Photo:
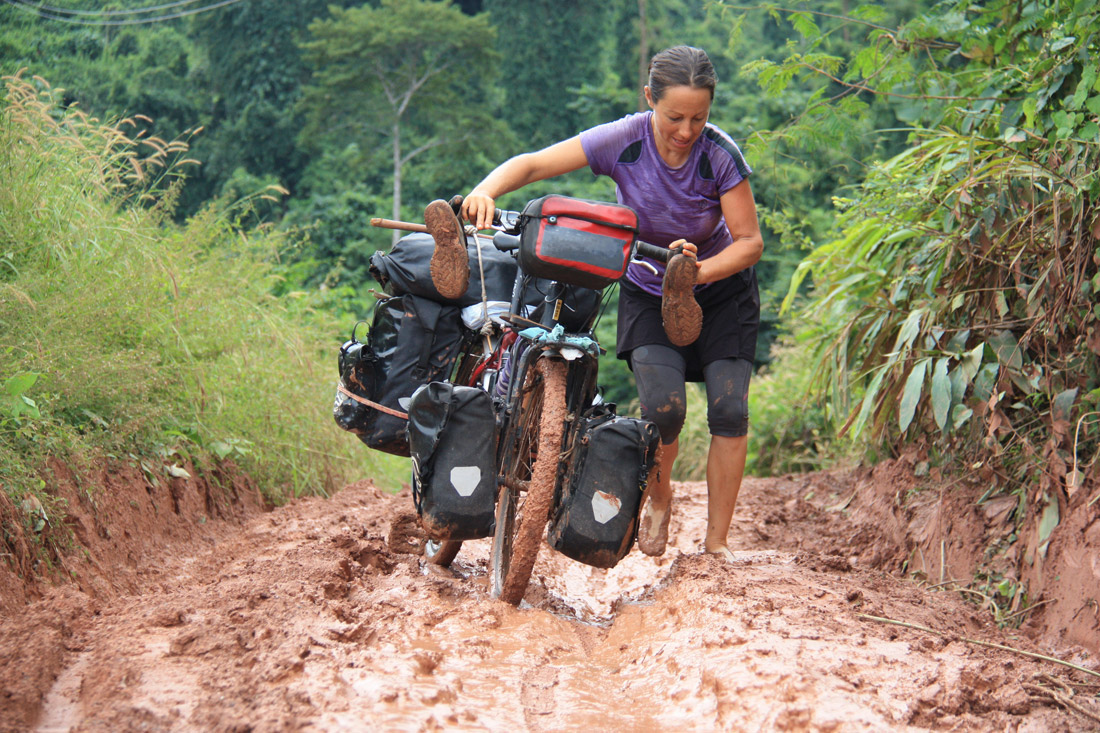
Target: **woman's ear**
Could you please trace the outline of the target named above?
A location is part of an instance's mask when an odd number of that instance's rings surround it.
[[[652,98],[650,86],[646,84],[643,88],[644,96],[650,108],[654,108],[654,102]]]

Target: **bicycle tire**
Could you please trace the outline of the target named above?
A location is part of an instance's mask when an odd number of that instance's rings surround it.
[[[427,539],[424,544],[423,549],[423,553],[425,560],[431,564],[437,565],[443,567],[450,567],[460,549],[462,544],[462,540],[439,540]]]
[[[564,362],[543,357],[538,360],[536,370],[531,370],[525,385],[521,413],[523,422],[516,451],[505,470],[497,505],[496,530],[493,541],[491,577],[491,595],[513,605],[518,605],[526,591],[550,513],[566,416],[565,392],[566,388],[566,366]],[[526,493],[521,502],[519,483],[529,475]]]

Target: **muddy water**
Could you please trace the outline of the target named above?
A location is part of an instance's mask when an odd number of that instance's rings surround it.
[[[517,609],[487,597],[488,541],[467,542],[451,570],[423,565],[417,556],[394,550],[403,545],[391,530],[412,505],[408,495],[386,496],[366,484],[349,487],[330,500],[306,499],[249,522],[240,534],[193,554],[166,558],[140,593],[84,619],[71,644],[66,666],[46,698],[37,731],[653,730],[881,731],[886,730],[1087,730],[1087,717],[1037,702],[1023,686],[1059,670],[1022,657],[862,619],[861,614],[892,617],[962,635],[1022,644],[988,626],[971,605],[857,565],[817,539],[846,536],[843,516],[818,518],[829,525],[799,523],[791,512],[806,488],[790,482],[748,482],[731,537],[737,562],[731,565],[700,554],[705,518],[705,486],[678,485],[667,555],[650,559],[635,551],[611,570],[589,568],[542,548],[525,602]]]

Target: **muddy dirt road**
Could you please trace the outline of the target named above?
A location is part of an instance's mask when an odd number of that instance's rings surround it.
[[[30,731],[80,731],[655,730],[881,731],[886,730],[1073,731],[1097,728],[1094,678],[1053,664],[961,641],[962,636],[1032,649],[1026,641],[989,625],[986,615],[954,594],[933,592],[865,566],[871,548],[841,514],[803,500],[812,491],[825,502],[843,492],[821,476],[747,481],[731,538],[739,561],[734,567],[698,554],[704,533],[705,486],[677,485],[671,545],[662,559],[633,553],[610,572],[581,566],[543,547],[526,600],[518,610],[487,597],[488,540],[466,543],[452,571],[424,566],[414,553],[409,494],[386,495],[366,483],[350,486],[331,499],[305,499],[248,520],[241,529],[186,551],[178,547],[141,578],[139,591],[105,605],[89,600],[70,613],[61,674],[47,686],[41,711]],[[941,630],[945,637],[874,621],[865,616],[889,618]]]

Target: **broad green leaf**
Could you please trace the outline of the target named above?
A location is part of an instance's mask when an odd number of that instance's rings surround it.
[[[36,373],[28,373],[15,374],[5,382],[4,389],[7,394],[16,397],[21,395],[30,389],[35,383],[40,375]]]
[[[1077,387],[1063,391],[1054,398],[1052,406],[1052,417],[1057,420],[1070,420],[1072,407],[1078,393]]]
[[[950,411],[952,394],[951,386],[948,377],[948,358],[944,357],[936,360],[932,375],[931,398],[934,419],[941,430],[945,429]]]
[[[922,391],[926,371],[930,359],[926,358],[919,361],[914,365],[906,381],[899,409],[899,429],[903,434],[912,422]]]
[[[962,371],[967,383],[971,382],[980,369],[982,362],[985,348],[985,344],[979,344],[964,355],[956,368]]]
[[[1021,351],[1014,335],[1009,330],[999,330],[992,333],[987,342],[996,355],[999,362],[1004,365],[1017,370],[1022,367],[1023,361]]]
[[[233,450],[233,446],[223,441],[217,440],[209,444],[210,449],[220,460],[224,460]]]
[[[952,426],[953,430],[957,430],[968,421],[973,414],[973,410],[963,405],[956,404],[952,410]]]

